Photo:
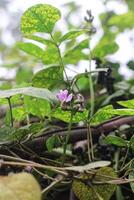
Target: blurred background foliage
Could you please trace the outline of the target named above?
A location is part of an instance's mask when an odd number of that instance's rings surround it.
[[[8,23],[5,28],[0,30],[1,37],[0,42],[0,65],[1,69],[0,86],[1,89],[8,89],[12,88],[30,86],[32,85],[36,87],[44,87],[53,90],[57,88],[64,88],[65,84],[62,76],[58,76],[64,72],[59,72],[59,69],[55,67],[48,70],[47,67],[54,65],[58,65],[58,51],[52,43],[47,45],[46,41],[41,41],[42,38],[34,36],[28,39],[23,38],[20,32],[20,18],[22,14],[21,12],[13,13],[8,8],[11,2],[8,0],[0,0],[0,10],[5,14],[7,11]],[[132,47],[134,47],[134,0],[118,0],[119,3],[125,5],[127,11],[122,14],[117,14],[112,7],[109,11],[107,8],[111,0],[100,0],[105,7],[105,11],[99,15],[99,26],[95,27],[96,33],[92,34],[91,42],[92,64],[92,69],[99,68],[110,68],[109,79],[106,85],[98,81],[97,73],[93,74],[96,99],[96,111],[100,106],[110,104],[114,100],[125,100],[134,98],[134,77],[133,79],[134,71],[134,59],[130,57],[126,64],[122,66],[122,60],[128,47],[124,48],[124,55],[122,54],[118,61],[113,59],[114,54],[118,52],[120,48],[120,44],[116,37],[123,33],[128,37],[129,32],[129,37]],[[87,92],[89,88],[88,78],[84,75],[88,62],[89,57],[88,53],[88,38],[81,36],[70,40],[66,41],[61,47],[64,64],[66,65],[66,69],[68,76],[73,78],[78,73],[82,72],[84,73],[77,78],[77,85],[79,89],[83,94],[88,96]],[[62,7],[65,14],[61,9],[65,29],[61,26],[56,26],[54,33],[55,40],[60,42],[60,38],[63,33],[65,34],[67,31],[80,29],[86,27],[85,19],[78,16],[81,11],[81,8],[76,1],[72,1],[69,3],[64,3]],[[35,108],[34,111],[30,111],[32,114],[44,116],[44,111],[35,114]],[[23,119],[25,115],[22,111],[21,106],[17,109],[19,110]],[[6,32],[10,33],[6,39],[10,42],[5,42],[6,38]],[[14,115],[20,117],[16,110]],[[25,99],[25,102],[29,103],[30,99]],[[1,72],[5,69],[6,71],[6,75]],[[75,24],[75,17],[79,18]],[[39,36],[46,36],[45,33]],[[50,80],[53,75],[53,82]],[[5,102],[1,99],[1,103]],[[61,77],[60,82],[58,77]],[[90,10],[90,7],[86,8]]]

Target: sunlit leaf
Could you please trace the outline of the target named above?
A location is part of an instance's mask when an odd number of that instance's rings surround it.
[[[115,34],[114,34],[110,32],[107,33],[106,32],[102,38],[101,38],[99,42],[92,51],[93,56],[101,58],[106,56],[107,55],[115,53],[119,48],[119,47],[115,41],[114,42],[115,38]]]
[[[59,20],[61,16],[60,11],[56,8],[50,5],[46,4],[38,4],[34,6],[33,6],[27,10],[26,10],[22,16],[21,21],[21,29],[22,33],[23,33],[27,35],[38,32],[42,32],[51,33],[53,30],[55,23]]]
[[[29,54],[34,56],[40,59],[44,58],[43,57],[44,52],[41,48],[36,45],[32,43],[24,43],[18,42],[20,43],[17,43],[18,48]]]
[[[134,99],[130,100],[124,101],[120,101],[117,103],[123,106],[131,109],[134,109]]]
[[[70,122],[71,112],[72,111],[64,111],[60,108],[56,108],[54,112],[52,112],[51,116],[62,121],[70,123],[68,122]],[[87,119],[88,111],[86,110],[83,111],[85,112],[77,112],[73,117],[73,121],[72,119],[73,123],[77,123],[81,121],[85,121]]]
[[[78,44],[65,52],[65,54],[63,58],[64,63],[71,64],[76,64],[81,60],[87,60],[89,59],[89,55],[84,53],[83,52],[84,49],[88,49],[89,47],[89,41],[90,40],[86,39],[82,41]]]
[[[45,38],[34,35],[26,35],[25,37],[28,39],[41,43],[45,45],[48,45],[53,44],[53,41],[46,39]]]
[[[134,19],[133,21],[134,17],[134,12],[130,11],[128,12],[120,15],[116,15],[112,17],[111,17],[108,23],[108,25],[113,26],[114,26],[118,27],[119,31],[124,31],[126,28],[131,29],[134,27]]]
[[[59,40],[60,44],[61,43],[64,41],[70,40],[74,39],[83,34],[88,32],[90,30],[85,30],[87,29],[83,30],[85,29],[81,30],[77,30],[71,31],[62,36]]]
[[[95,113],[91,119],[91,123],[92,125],[96,125],[103,122],[108,120],[109,119],[115,115],[110,112],[113,108],[110,104],[109,106],[104,107],[100,109]]]

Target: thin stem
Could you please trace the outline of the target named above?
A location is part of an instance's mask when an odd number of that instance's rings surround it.
[[[8,97],[7,99],[8,101],[10,113],[11,125],[12,128],[13,126],[13,118],[12,107],[10,98],[12,97]]]
[[[91,101],[90,105],[91,103],[90,110],[90,114],[88,115],[88,119],[92,117],[94,113],[94,105],[95,107],[94,103],[95,99],[94,94],[94,90],[92,77],[91,72],[91,61],[92,59],[90,47],[89,45],[89,74],[88,72],[89,80],[90,94],[90,103]],[[90,38],[89,39],[90,41]]]
[[[46,194],[55,187],[57,186],[55,185],[58,185],[64,178],[62,175],[60,178],[54,181],[47,187],[42,191],[42,194]]]
[[[90,157],[89,161],[91,162],[91,160],[94,160],[94,156],[93,145],[93,141],[91,129],[90,125],[90,121],[87,125],[87,130],[88,144],[88,154],[91,152],[91,155],[90,156],[88,155],[89,159]],[[91,150],[90,151],[90,149],[91,149]]]
[[[39,168],[49,170],[62,175],[64,176],[68,176],[68,173],[62,170],[62,168],[50,166],[44,165],[37,163],[33,162],[29,163],[25,162],[21,162],[7,161],[2,161],[4,160],[0,161],[1,166],[2,165],[6,165],[19,166],[23,166],[21,167],[26,166],[36,167]]]
[[[52,34],[50,34],[51,37],[55,46],[56,46],[58,52],[60,64],[64,71],[65,75],[66,78],[69,85],[70,87],[70,82],[68,78],[67,74],[65,70],[65,68],[61,54],[61,52],[59,46],[55,40]]]
[[[114,167],[116,171],[118,171],[119,161],[120,153],[120,149],[118,149],[115,153],[115,158],[114,156],[115,162],[115,166]],[[117,186],[116,193],[115,192],[116,198],[118,200],[123,200],[124,199],[122,194],[121,187],[119,186]]]
[[[94,93],[93,82],[91,72],[91,62],[92,58],[91,54],[90,45],[89,43],[89,73],[88,72],[89,79],[90,95],[90,103],[91,101],[90,106],[91,104],[90,109],[88,115],[87,133],[88,145],[88,155],[90,163],[92,159],[93,160],[94,160],[94,156],[93,145],[92,133],[91,131],[89,119],[91,119],[92,115],[93,117],[94,111],[94,100],[95,102]],[[91,149],[91,155],[89,155],[90,153],[90,147]],[[90,42],[90,36],[89,38],[89,42]]]
[[[88,152],[88,158],[90,163],[92,161],[91,156],[90,147],[90,143],[91,133],[90,135],[91,131],[89,131],[89,127],[87,123],[87,128],[88,126],[87,131],[87,142],[88,140],[87,144]]]
[[[71,110],[70,122],[68,127],[68,131],[66,136],[65,143],[63,145],[63,154],[62,165],[64,165],[66,155],[67,145],[70,137],[72,125],[73,117],[74,112]]]

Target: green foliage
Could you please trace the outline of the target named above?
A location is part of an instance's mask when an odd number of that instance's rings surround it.
[[[75,39],[79,36],[85,33],[89,32],[89,30],[85,30],[87,29],[83,30],[85,29],[81,30],[78,30],[70,31],[64,35],[59,39],[59,42],[62,43],[64,41]]]
[[[119,47],[115,41],[115,37],[116,35],[114,33],[108,32],[104,34],[102,38],[101,38],[99,42],[95,47],[92,52],[93,56],[96,57],[94,56],[101,58],[105,57],[107,55],[115,53],[119,48]]]
[[[51,116],[55,118],[68,123],[70,122],[71,112],[72,111],[64,111],[59,107],[57,108],[52,112]],[[83,111],[85,112],[75,112],[77,113],[73,115],[73,123],[77,123],[81,121],[83,121],[87,119],[88,111],[86,110]]]
[[[114,135],[110,135],[105,138],[105,142],[108,144],[112,144],[120,147],[128,147],[128,141],[127,141],[120,137]]]
[[[49,137],[46,142],[46,145],[49,152],[50,152],[54,149],[53,148],[59,147],[57,146],[61,145],[61,142],[58,136],[59,135],[54,135],[50,137]]]
[[[38,59],[42,59],[43,57],[44,52],[43,51],[41,48],[34,44],[30,43],[23,43],[19,42],[17,45],[19,49],[20,49],[31,55],[32,55],[38,58]]]
[[[51,101],[55,99],[55,98],[54,94],[47,89],[38,88],[32,87],[24,87],[26,88],[21,88],[6,90],[1,90],[0,93],[0,98],[9,98],[14,95],[21,94],[30,96],[39,98],[46,99],[46,100]]]
[[[62,85],[63,83],[64,85],[63,74],[63,69],[58,66],[52,66],[47,68],[46,68],[38,72],[34,75],[32,80],[33,86],[42,88],[46,88],[51,90]]]
[[[31,33],[42,32],[51,33],[53,30],[55,23],[60,19],[61,15],[59,10],[54,7],[50,5],[44,4],[38,4],[34,6],[25,11],[21,19],[21,31],[26,35],[33,34]]]
[[[82,41],[78,44],[65,52],[65,54],[63,58],[63,61],[68,64],[76,64],[81,60],[88,60],[89,56],[87,54],[83,53],[84,48],[85,49],[88,49],[89,45],[89,43],[88,39],[86,39]]]
[[[25,96],[24,99],[24,105],[25,113],[34,115],[39,117],[42,118],[46,116],[49,116],[49,114],[51,110],[50,103],[47,101],[43,99],[30,97],[29,96]]]
[[[79,200],[85,200],[89,199],[96,200],[109,200],[113,194],[116,188],[116,185],[109,184],[97,185],[92,185],[92,181],[88,186],[88,182],[86,185],[86,182],[91,181],[89,180],[93,177],[88,176],[90,175],[86,175],[83,177],[83,181],[75,180],[73,182],[72,188],[75,194]],[[116,174],[112,168],[108,167],[103,167],[99,169],[98,169],[96,174],[95,175],[93,179],[93,181],[105,181],[110,179],[102,176],[104,175],[107,175],[112,177],[116,177]]]
[[[111,26],[116,26],[120,32],[124,31],[126,28],[131,29],[134,27],[134,19],[133,21],[134,17],[134,12],[130,11],[129,12],[121,15],[116,15],[110,18],[109,22],[108,20],[108,25]]]
[[[129,179],[132,180],[134,179],[134,160],[131,160],[130,168]],[[134,181],[130,182],[130,186],[132,190],[133,194],[134,192],[134,182],[132,182]]]
[[[121,101],[117,103],[125,107],[132,109],[134,109],[134,99],[126,101]]]
[[[103,107],[103,108],[98,110],[93,116],[91,119],[91,123],[92,125],[96,125],[105,121],[106,121],[112,117],[113,117],[114,114],[111,113],[111,111],[113,108],[110,104],[109,106]]]

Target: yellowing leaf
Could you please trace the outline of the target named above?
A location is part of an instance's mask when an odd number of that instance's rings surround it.
[[[17,174],[5,177],[0,177],[0,200],[36,200],[41,200],[41,191],[39,186],[37,182],[34,177],[30,174],[24,173],[20,173],[18,174]]]
[[[60,11],[56,8],[50,5],[46,4],[38,4],[34,6],[33,6],[24,12],[24,13],[21,19],[21,29],[22,33],[26,34],[26,35],[38,32],[42,32],[51,33],[53,30],[55,23],[59,20],[61,16]]]

